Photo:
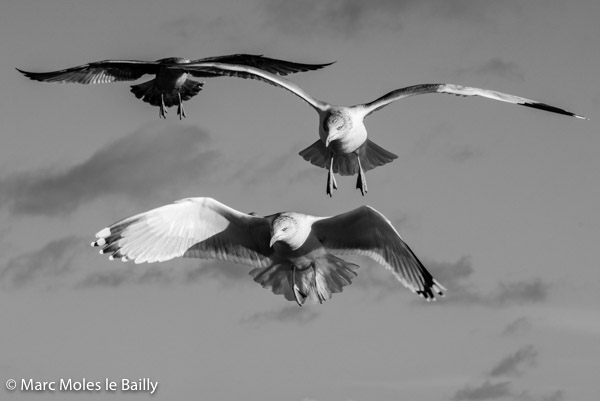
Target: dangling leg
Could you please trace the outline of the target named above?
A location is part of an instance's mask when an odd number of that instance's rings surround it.
[[[320,304],[322,304],[326,300],[323,295],[319,285],[318,286],[317,279],[317,275],[316,264],[313,262],[311,266],[313,268],[314,272],[314,285],[313,287],[316,291],[318,298]]]
[[[181,95],[178,91],[178,101],[179,99],[178,111],[179,119],[186,118],[186,114],[182,103]]]
[[[331,155],[329,168],[327,180],[327,188],[326,192],[331,198],[332,194],[332,189],[337,189],[337,185],[334,174],[333,173],[333,165],[334,157],[333,152]]]
[[[163,94],[161,92],[161,104],[159,108],[159,118],[162,118],[166,119],[167,110],[164,102]]]
[[[306,295],[302,294],[297,284],[296,283],[296,267],[294,264],[292,267],[292,287],[295,299],[297,303],[301,308],[306,298]]]
[[[359,168],[359,172],[357,180],[356,188],[361,190],[361,194],[364,196],[367,191],[367,187],[366,178],[360,162],[360,158],[357,154],[357,159]]]

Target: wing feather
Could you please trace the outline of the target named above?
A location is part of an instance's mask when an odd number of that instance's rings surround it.
[[[114,257],[123,257],[136,263],[149,262],[160,262],[179,257],[212,258],[246,264],[256,267],[270,266],[272,250],[269,246],[270,232],[270,224],[267,219],[239,212],[211,198],[188,198],[119,221],[103,229],[96,234],[97,240],[91,245],[102,247],[101,253],[106,253]]]
[[[191,63],[217,63],[242,65],[257,68],[273,74],[282,75],[287,75],[293,73],[317,70],[333,64],[334,62],[322,64],[308,64],[298,63],[282,60],[265,57],[261,55],[237,54],[228,55],[192,60]],[[194,70],[191,75],[203,77],[202,73]]]
[[[386,106],[396,100],[415,95],[430,93],[442,93],[451,94],[459,96],[477,96],[543,110],[550,112],[556,113],[583,119],[587,118],[554,106],[549,105],[538,101],[496,91],[450,84],[437,83],[439,84],[421,84],[399,89],[392,91],[369,103],[362,105],[365,111],[366,116]]]
[[[201,63],[193,63],[182,65],[178,65],[170,66],[171,69],[183,69],[190,72],[203,72],[214,73],[221,76],[229,76],[247,79],[256,79],[287,90],[304,100],[312,107],[317,110],[325,110],[328,104],[316,99],[306,92],[296,84],[286,79],[262,70],[248,66],[208,62]]]
[[[444,287],[436,281],[409,247],[403,240],[387,218],[376,210],[368,206],[363,206],[349,212],[332,217],[324,218],[313,223],[313,231],[327,250],[334,254],[350,254],[367,256],[389,269],[400,282],[409,289],[427,299],[435,299],[436,294],[443,295]]]
[[[92,84],[103,83],[118,81],[131,81],[136,80],[145,74],[156,74],[161,66],[157,63],[153,62],[130,60],[105,60],[86,64],[62,70],[40,73],[24,71],[17,68],[17,70],[30,79],[43,82]]]

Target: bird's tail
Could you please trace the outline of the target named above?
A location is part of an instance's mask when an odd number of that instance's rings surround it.
[[[397,156],[381,147],[370,140],[368,138],[365,143],[354,152],[347,154],[336,154],[334,158],[333,167],[333,172],[342,175],[354,175],[359,173],[357,160],[357,156],[360,157],[362,167],[365,172],[385,164],[392,162]],[[324,168],[329,168],[329,163],[331,155],[331,151],[327,149],[321,140],[318,140],[310,146],[299,153],[304,159],[317,166]]]
[[[131,86],[131,92],[139,99],[154,106],[161,106],[161,94],[163,95],[163,99],[166,107],[171,107],[179,104],[178,91],[181,95],[181,100],[186,101],[198,94],[202,89],[203,83],[188,79],[185,82],[182,86],[171,91],[164,91],[157,87],[155,83],[155,79],[143,83]]]
[[[305,302],[311,296],[321,303],[331,298],[333,293],[342,292],[344,286],[350,285],[352,281],[357,275],[356,271],[360,266],[345,261],[333,255],[327,254],[316,259],[313,265],[303,269],[294,268],[289,262],[281,264],[275,264],[269,267],[253,269],[250,273],[254,280],[265,288],[270,289],[276,294],[284,295],[287,300],[296,301],[301,307]]]

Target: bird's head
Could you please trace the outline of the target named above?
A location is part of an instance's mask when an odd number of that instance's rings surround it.
[[[330,143],[344,136],[348,131],[351,127],[350,125],[350,121],[343,113],[335,112],[328,115],[325,119],[323,123],[323,127],[326,133],[327,131],[327,136],[325,144],[327,148]]]
[[[271,226],[271,234],[270,247],[272,247],[276,242],[281,241],[286,243],[291,246],[294,244],[295,235],[298,231],[297,228],[298,224],[295,218],[287,214],[283,214],[275,218]]]

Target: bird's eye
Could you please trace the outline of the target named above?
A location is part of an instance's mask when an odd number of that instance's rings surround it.
[[[281,230],[283,231],[287,231],[288,229],[288,227],[285,227]]]

